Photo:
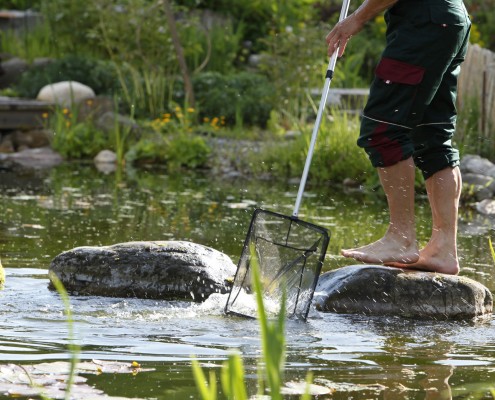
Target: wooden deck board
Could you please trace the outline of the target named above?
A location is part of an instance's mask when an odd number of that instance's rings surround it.
[[[47,114],[51,113],[53,108],[53,104],[48,103],[35,100],[4,97],[0,97],[0,130],[27,129],[39,128],[42,127]]]

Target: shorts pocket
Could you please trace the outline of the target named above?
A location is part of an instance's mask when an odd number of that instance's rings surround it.
[[[380,60],[375,72],[376,76],[388,84],[396,83],[410,85],[418,85],[423,79],[425,71],[425,68],[385,57]]]
[[[447,8],[443,6],[430,5],[430,17],[432,22],[439,25],[443,26],[456,25],[465,25],[467,22],[467,18],[466,11],[462,8],[455,7],[451,7]]]
[[[411,127],[418,123],[421,114],[421,110],[417,110],[416,98],[419,86],[423,79],[426,71],[424,67],[411,64],[394,59],[383,57],[380,61],[375,71],[375,79],[371,87],[369,99],[364,111],[365,115],[382,121],[407,127]]]

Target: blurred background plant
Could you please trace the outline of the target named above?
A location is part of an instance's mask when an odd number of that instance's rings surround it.
[[[192,133],[207,135],[224,135],[239,138],[264,138],[278,140],[290,131],[307,131],[314,118],[314,103],[319,97],[328,61],[324,39],[330,27],[337,21],[341,6],[341,1],[293,0],[171,0],[180,41],[194,90],[195,104],[193,113],[187,112],[184,78],[181,73],[163,3],[158,0],[85,0],[4,0],[1,7],[40,12],[43,18],[34,28],[16,33],[0,31],[1,52],[31,61],[41,57],[53,60],[42,67],[30,68],[16,84],[3,93],[33,98],[43,85],[63,80],[75,80],[90,86],[97,94],[116,97],[118,112],[132,115],[138,124],[151,131],[130,141],[125,148],[129,160],[145,159],[166,160],[164,136],[184,135],[180,140],[193,137]],[[332,88],[368,88],[384,43],[385,23],[382,15],[366,25],[363,33],[354,37],[335,71]],[[352,114],[344,118],[342,110],[332,123],[328,118],[323,127],[322,150],[334,158],[333,170],[346,158],[341,152],[355,152],[355,135],[351,134],[350,146],[337,130],[355,131],[356,118]],[[495,50],[495,8],[492,0],[483,3],[467,0],[466,4],[473,21],[471,41]],[[479,100],[473,100],[469,106],[460,109],[457,143],[462,152],[482,152],[490,146],[485,143],[481,147],[476,143],[477,120],[480,114]],[[273,171],[288,174],[300,167],[300,156],[281,154],[269,162]],[[70,135],[90,139],[90,134],[82,131],[95,129],[88,123],[87,129],[72,126]],[[325,176],[327,161],[315,159],[322,181],[335,176]],[[304,149],[303,138],[283,147],[288,152],[294,146]],[[328,142],[326,130],[340,138],[334,143]],[[362,156],[353,157],[357,169],[363,168]],[[182,119],[174,112],[177,103],[187,118]],[[102,142],[98,139],[87,146],[91,148]],[[354,166],[343,170],[354,175]],[[351,3],[351,11],[359,5]],[[202,164],[186,162],[186,166]]]
[[[65,107],[57,107],[51,115],[42,115],[46,120],[47,129],[51,132],[51,146],[64,157],[68,159],[76,159],[93,158],[98,152],[102,150],[109,144],[103,132],[95,128],[95,127],[89,119],[82,122],[78,120],[77,113]]]

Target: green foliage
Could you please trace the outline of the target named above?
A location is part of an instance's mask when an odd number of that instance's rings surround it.
[[[355,144],[359,134],[359,117],[355,115],[349,115],[343,111],[333,110],[331,115],[327,113],[324,117],[321,124],[310,170],[310,179],[314,182],[323,182],[327,181],[340,182],[345,178],[350,178],[361,182],[374,174],[374,170],[371,166],[365,152]],[[299,126],[302,133],[300,137],[284,143],[279,141],[254,157],[252,164],[256,172],[269,172],[274,175],[288,178],[298,176],[302,173],[309,146],[313,125]]]
[[[244,24],[238,23],[235,27],[232,18],[222,17],[217,15],[207,14],[204,18],[211,18],[212,24],[203,25],[197,13],[191,13],[189,18],[180,22],[180,38],[187,64],[193,75],[203,71],[212,71],[227,74],[234,72],[238,61],[245,61],[245,59],[241,59],[243,51]]]
[[[239,400],[248,399],[247,392],[245,385],[240,383],[244,382],[245,378],[245,374],[242,360],[239,354],[235,353],[230,355],[227,361],[223,365],[221,372],[221,380],[223,391],[228,398]]]
[[[15,88],[21,96],[29,98],[34,98],[42,87],[48,84],[68,80],[73,80],[87,85],[93,89],[97,94],[107,94],[112,93],[117,90],[115,66],[112,63],[80,56],[70,55],[53,62],[42,68],[33,69],[23,74],[20,81]]]
[[[77,159],[92,158],[107,145],[107,140],[102,132],[96,129],[90,121],[78,122],[77,113],[72,112],[66,108],[57,108],[48,121],[48,127],[52,133],[52,148],[66,158],[71,159]]]
[[[309,111],[307,96],[310,90],[322,87],[328,62],[325,50],[324,36],[327,29],[322,26],[291,30],[280,35],[271,35],[262,40],[267,48],[261,57],[260,70],[267,75],[274,88],[274,95],[277,100],[277,110],[286,116],[301,121],[306,119]]]
[[[47,22],[45,20],[28,30],[24,30],[20,32],[16,32],[12,30],[4,30],[0,31],[0,48],[3,52],[23,59],[29,62],[33,61],[35,58],[51,56],[57,54],[57,52],[53,45],[50,28]]]
[[[283,382],[283,375],[286,356],[285,349],[285,321],[286,299],[285,292],[282,298],[278,318],[274,321],[268,320],[263,301],[263,291],[259,267],[256,261],[255,249],[251,248],[251,264],[253,286],[255,291],[258,310],[258,316],[261,329],[261,334],[265,376],[267,381],[272,400],[282,400],[281,390]]]
[[[40,9],[49,26],[49,34],[56,57],[66,54],[87,55],[97,56],[99,47],[97,40],[89,34],[89,30],[97,24],[98,10],[93,1],[81,2],[83,1],[61,0],[42,0]]]
[[[167,75],[172,75],[178,71],[178,66],[175,59],[175,54],[167,24],[164,8],[162,2],[143,0],[130,0],[123,2],[114,0],[105,2],[97,0],[89,0],[90,8],[97,9],[98,14],[94,24],[84,27],[87,34],[98,48],[108,57],[117,64],[127,63],[136,68],[149,68],[159,66],[167,69]],[[188,27],[190,23],[187,18],[184,23]],[[56,0],[61,1],[71,2],[71,0]]]
[[[124,63],[116,68],[122,101],[122,110],[129,112],[132,110],[136,118],[147,118],[159,115],[164,112],[169,102],[167,100],[172,90],[174,79],[167,76],[161,67],[152,68],[134,67],[130,64]]]
[[[259,39],[266,36],[271,33],[284,32],[287,26],[294,26],[303,22],[311,20],[312,12],[312,0],[238,0],[234,1],[228,0],[180,0],[176,2],[190,9],[196,8],[207,9],[232,17],[236,25],[234,28],[237,30],[238,24],[242,24],[244,33],[243,40],[251,42],[256,50],[263,46]]]
[[[199,364],[198,360],[192,359],[192,368],[195,381],[197,387],[202,400],[216,400],[217,396],[216,377],[214,371],[210,371],[208,384],[203,371]]]
[[[42,0],[3,0],[1,4],[1,8],[6,9],[24,10],[33,9],[39,9],[41,4]]]
[[[200,118],[211,118],[219,116],[224,117],[227,125],[240,125],[238,124],[265,126],[269,118],[273,105],[273,92],[271,84],[263,75],[246,72],[226,76],[215,72],[207,72],[194,77],[193,82],[198,110]]]
[[[126,162],[133,164],[165,164],[167,160],[168,148],[164,139],[160,136],[153,136],[155,137],[143,138],[129,148],[131,149],[126,152],[125,157]]]
[[[167,160],[169,167],[174,168],[186,167],[189,168],[199,168],[205,166],[211,151],[203,138],[199,136],[189,135],[183,133],[179,133],[171,138],[167,145]]]
[[[459,149],[461,156],[465,154],[484,154],[485,151],[490,150],[488,146],[480,141],[479,128],[479,120],[481,115],[480,102],[477,98],[473,97],[472,98],[464,99],[464,103],[460,109],[457,119],[457,124],[456,133],[454,137],[455,144]]]
[[[472,36],[472,42],[481,44],[485,47],[495,51],[495,3],[493,0],[489,0],[481,2],[472,0],[466,0],[465,3],[473,23]]]

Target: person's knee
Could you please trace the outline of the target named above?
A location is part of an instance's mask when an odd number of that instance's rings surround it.
[[[454,167],[460,165],[460,160],[459,151],[453,147],[452,143],[453,129],[446,129],[424,129],[416,131],[413,136],[414,147],[413,158],[416,166],[420,169],[425,180],[437,172],[448,167]]]
[[[410,140],[407,132],[404,132],[396,127],[383,122],[371,121],[364,119],[362,122],[360,136],[357,142],[358,146],[364,149],[368,156],[373,167],[385,167],[393,165],[412,156],[413,152],[413,146]]]

